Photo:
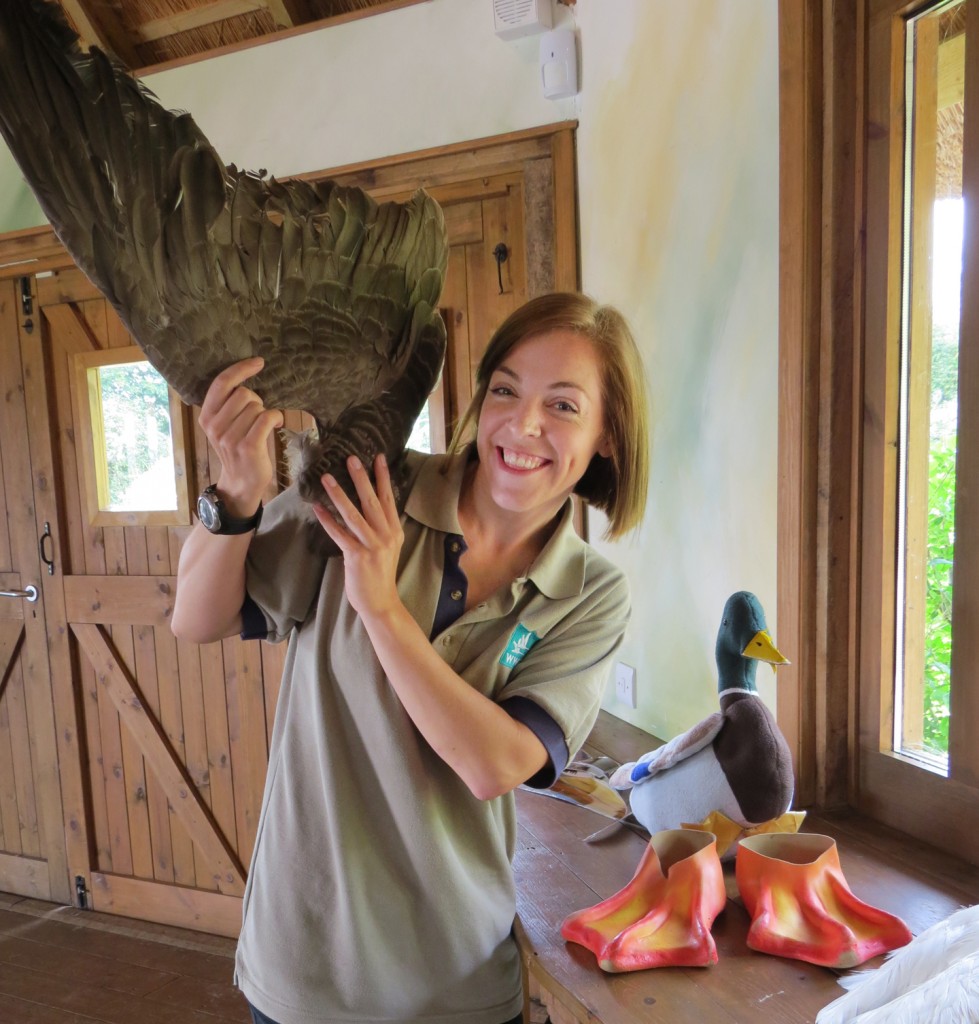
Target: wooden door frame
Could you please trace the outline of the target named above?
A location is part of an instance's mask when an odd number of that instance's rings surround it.
[[[865,83],[862,68],[866,31],[863,5],[832,0],[779,0],[780,140],[780,257],[778,510],[778,636],[783,649],[793,652],[793,665],[779,672],[778,721],[792,748],[797,777],[796,806],[840,807],[848,803],[852,794],[856,748],[858,639],[856,447],[860,430],[855,397],[861,384],[862,248]]]

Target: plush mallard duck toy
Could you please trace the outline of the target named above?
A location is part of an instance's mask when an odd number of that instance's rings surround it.
[[[759,660],[775,666],[789,664],[768,635],[763,608],[754,594],[743,591],[733,594],[725,605],[715,647],[720,710],[659,748],[617,769],[610,781],[616,789],[629,790],[632,815],[651,833],[699,824],[717,832],[716,822],[730,822],[735,833],[766,830],[789,810],[795,786],[790,751],[774,717],[756,692],[755,675]],[[729,853],[733,855],[735,843],[729,843]]]

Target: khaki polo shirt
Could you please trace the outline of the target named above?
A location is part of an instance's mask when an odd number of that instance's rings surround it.
[[[235,978],[248,1000],[279,1024],[412,1022],[416,1024],[499,1024],[520,1013],[522,1004],[518,955],[511,933],[515,906],[511,867],[517,828],[512,794],[481,802],[431,749],[405,713],[378,662],[362,624],[344,596],[342,559],[324,557],[309,537],[318,526],[291,489],[270,503],[249,552],[247,590],[265,618],[270,640],[290,640],[273,732],[265,793],[245,899]],[[628,620],[629,602],[625,577],[574,534],[569,501],[557,529],[530,571],[432,637],[435,649],[469,684],[498,703],[517,697],[539,708],[561,731],[565,751],[576,751],[595,720],[613,656]],[[412,455],[410,492],[403,517],[405,536],[398,572],[398,593],[422,629],[430,636],[441,585],[447,534],[461,534],[456,511],[466,458]]]

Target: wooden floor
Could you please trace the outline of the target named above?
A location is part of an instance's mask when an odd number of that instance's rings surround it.
[[[232,983],[234,941],[161,926],[148,925],[0,893],[0,1020],[5,1024],[243,1024],[251,1020],[244,1002]]]

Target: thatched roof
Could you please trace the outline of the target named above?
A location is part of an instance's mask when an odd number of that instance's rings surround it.
[[[177,60],[198,58],[236,44],[261,41],[280,32],[301,31],[334,19],[341,20],[384,12],[422,0],[218,0],[59,0],[60,4],[83,40],[112,52],[134,71]]]

